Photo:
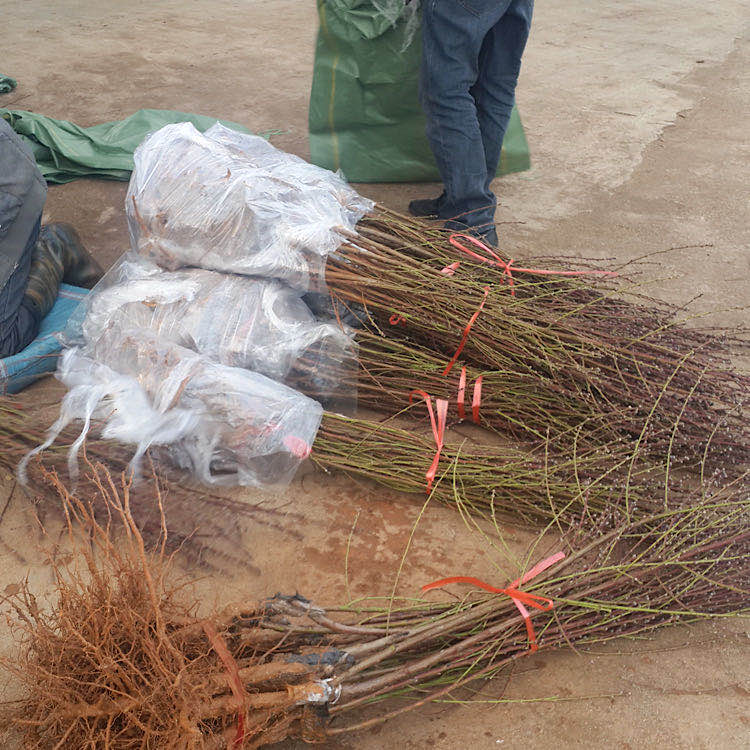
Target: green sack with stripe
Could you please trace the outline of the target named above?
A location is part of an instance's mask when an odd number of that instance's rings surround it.
[[[313,163],[332,170],[340,169],[351,182],[400,182],[439,181],[440,177],[426,138],[424,117],[418,99],[418,85],[421,51],[418,18],[403,0],[317,0],[320,23],[317,43],[309,113],[310,149]],[[514,108],[504,140],[498,174],[522,171],[530,167],[528,146],[518,113]]]

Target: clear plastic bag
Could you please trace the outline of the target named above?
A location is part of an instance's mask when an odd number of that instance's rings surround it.
[[[242,135],[218,125],[203,136],[189,123],[166,126],[147,138],[137,150],[126,205],[133,250],[109,271],[72,318],[63,336],[68,349],[61,359],[57,373],[69,390],[45,448],[74,419],[84,420],[82,434],[71,450],[71,467],[93,420],[102,423],[102,436],[135,445],[134,463],[152,446],[159,446],[169,459],[203,482],[267,487],[288,482],[311,449],[325,406],[336,409],[351,408],[356,398],[357,354],[353,337],[332,322],[318,320],[301,298],[306,291],[321,292],[327,255],[341,244],[342,229],[351,230],[373,203],[360,197],[339,176],[279,151],[259,137]]]
[[[267,487],[288,484],[301,462],[308,456],[322,417],[322,405],[290,388],[251,371],[225,366],[143,330],[121,331],[108,330],[88,350],[75,347],[65,351],[58,366],[58,377],[69,389],[62,402],[60,418],[51,429],[48,441],[34,452],[43,451],[72,420],[83,420],[84,427],[70,454],[71,473],[75,474],[76,456],[93,420],[102,423],[102,437],[136,445],[133,469],[150,446],[163,446],[170,460],[204,483]]]
[[[324,191],[332,194],[343,212],[344,225],[353,229],[362,216],[373,208],[373,202],[360,196],[346,181],[340,173],[331,171],[312,164],[295,155],[276,148],[262,137],[233,130],[218,122],[205,132],[206,137],[226,147],[232,152],[254,167],[262,169],[284,179],[291,186],[303,192],[309,190]]]
[[[149,331],[163,339],[193,350],[223,364],[251,370],[284,382],[338,410],[351,410],[356,402],[357,352],[354,339],[337,324],[318,321],[297,292],[275,280],[267,280],[196,269],[168,272],[131,253],[120,259],[91,293],[65,332],[67,345],[91,345],[108,331],[137,328]]]
[[[259,137],[241,135],[220,126],[203,136],[189,123],[166,126],[147,138],[134,153],[135,166],[125,201],[133,250],[171,271],[186,266],[278,279],[297,289],[324,288],[325,258],[342,243],[341,229],[352,231],[357,222],[374,204],[356,194],[338,175],[312,166],[279,151]]]

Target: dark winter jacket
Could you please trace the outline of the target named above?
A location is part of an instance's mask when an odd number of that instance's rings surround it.
[[[12,272],[17,266],[41,215],[46,198],[46,184],[38,168],[30,151],[6,121],[0,117],[0,290],[5,285]]]

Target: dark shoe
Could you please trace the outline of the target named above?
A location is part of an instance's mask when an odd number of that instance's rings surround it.
[[[23,303],[31,312],[38,321],[42,320],[53,306],[57,298],[64,271],[62,263],[58,257],[48,252],[45,247],[37,243],[33,250],[27,285],[24,295]]]
[[[71,225],[63,223],[52,223],[43,226],[40,231],[37,247],[42,247],[49,253],[58,259],[64,270],[62,282],[91,289],[103,276],[103,271],[101,267],[85,249],[77,232]]]
[[[410,201],[408,209],[410,214],[416,217],[423,218],[435,216],[439,215],[440,208],[445,196],[445,192],[435,199],[419,199]]]
[[[498,248],[498,237],[497,232],[494,226],[479,235],[479,239],[486,244],[494,248]]]
[[[498,236],[494,225],[478,227],[472,227],[456,220],[450,220],[444,223],[444,228],[453,232],[472,235],[485,244],[494,248],[498,248]]]

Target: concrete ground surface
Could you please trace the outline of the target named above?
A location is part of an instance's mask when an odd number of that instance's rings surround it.
[[[741,1],[551,0],[538,3],[517,96],[532,154],[532,170],[497,181],[501,246],[515,257],[562,254],[626,261],[661,250],[644,273],[651,295],[682,302],[720,324],[746,323],[750,256],[747,123],[750,119],[750,3]],[[87,125],[124,117],[143,106],[190,111],[236,120],[257,131],[283,129],[274,144],[306,157],[306,119],[317,19],[312,0],[160,1],[5,0],[2,7],[3,52],[0,72],[19,79],[18,90],[0,98],[0,106],[31,110]],[[400,717],[384,726],[328,744],[340,748],[646,748],[736,748],[750,745],[750,642],[746,620],[724,620],[666,630],[647,641],[614,643],[580,652],[540,653],[520,662],[506,684],[491,683],[475,705],[435,704]],[[207,606],[296,589],[324,605],[367,594],[390,595],[399,563],[420,510],[420,501],[351,480],[307,471],[284,493],[235,492],[253,513],[249,520],[226,519],[226,544],[241,562],[199,568]],[[420,584],[446,575],[511,576],[514,569],[497,555],[449,509],[430,506],[416,530],[396,591],[413,596]],[[123,183],[83,180],[50,189],[45,219],[73,222],[102,263],[111,264],[127,246]],[[7,476],[0,482],[0,589],[27,576],[43,587],[50,575],[39,562],[43,543],[24,496]],[[402,210],[410,197],[434,195],[436,185],[367,185],[361,192]],[[520,555],[530,535],[506,528],[512,549]],[[52,401],[59,393],[49,384],[35,387],[41,401]],[[207,518],[196,498],[195,524]],[[505,703],[486,702],[501,695]]]

